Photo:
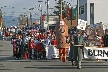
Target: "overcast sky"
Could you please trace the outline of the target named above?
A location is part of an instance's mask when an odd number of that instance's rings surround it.
[[[5,15],[12,15],[12,13],[11,12],[16,12],[14,13],[15,16],[18,16],[20,14],[25,12],[30,12],[29,10],[29,8],[35,7],[36,6],[36,9],[39,6],[40,3],[38,3],[38,0],[0,0],[0,7],[4,7],[2,10],[5,12]],[[50,8],[54,8],[54,5],[56,4],[55,0],[49,0],[49,6]],[[72,5],[76,5],[76,0],[63,0],[68,2],[71,2]],[[43,0],[44,2],[42,3],[43,11],[46,11],[46,5],[45,5],[45,2],[46,0]],[[36,14],[40,14],[40,12],[37,9],[34,10],[33,11],[31,11],[34,16],[36,12]],[[50,13],[54,10],[49,10]],[[15,9],[12,9],[12,7],[15,7]],[[4,7],[4,6],[7,6],[7,7]],[[23,8],[26,8],[26,9],[23,9]],[[72,2],[71,1],[72,1]],[[44,12],[43,13],[44,13]]]

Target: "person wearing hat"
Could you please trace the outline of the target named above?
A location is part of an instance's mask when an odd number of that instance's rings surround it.
[[[74,54],[73,58],[76,63],[78,69],[81,69],[81,65],[82,57],[82,53],[84,46],[83,48],[84,42],[81,31],[78,31],[77,34],[78,35],[74,37],[74,47],[73,51],[74,49]]]

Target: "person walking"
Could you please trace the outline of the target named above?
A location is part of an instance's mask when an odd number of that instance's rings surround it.
[[[82,52],[84,47],[82,46],[84,46],[84,42],[83,38],[81,34],[81,31],[78,31],[77,34],[78,35],[74,37],[74,54],[73,58],[75,61],[78,69],[81,69],[81,65],[82,57]]]

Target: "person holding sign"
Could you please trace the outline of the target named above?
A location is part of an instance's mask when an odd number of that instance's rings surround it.
[[[75,61],[78,69],[81,69],[81,65],[82,57],[82,52],[84,47],[82,46],[84,46],[84,42],[83,38],[80,31],[79,33],[78,31],[77,36],[74,37],[74,54],[73,58]]]

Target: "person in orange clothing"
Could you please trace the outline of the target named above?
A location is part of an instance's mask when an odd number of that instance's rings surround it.
[[[32,59],[34,58],[34,48],[35,48],[34,44],[33,39],[30,39],[29,44],[29,50],[28,48],[29,52],[29,56],[31,60]]]
[[[41,57],[42,47],[40,42],[39,41],[35,47],[36,59],[41,59]]]
[[[64,63],[66,60],[66,50],[68,49],[64,48],[60,48],[59,50],[60,60],[62,60]]]

